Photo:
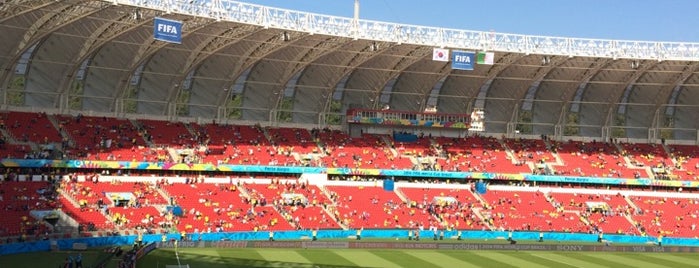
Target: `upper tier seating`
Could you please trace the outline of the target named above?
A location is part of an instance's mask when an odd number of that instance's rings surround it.
[[[323,159],[325,166],[330,167],[367,168],[411,169],[413,165],[409,158],[395,157],[388,146],[385,144],[382,135],[362,134],[361,138],[351,138],[347,133],[339,131],[334,131],[324,130],[319,133],[319,139],[324,145],[328,156]]]
[[[84,159],[93,160],[141,161],[144,159],[152,161],[164,160],[164,153],[158,153],[146,147],[145,141],[134,125],[129,120],[116,118],[83,116],[82,115],[74,116],[56,115],[55,117],[74,142],[73,148],[69,150],[70,154],[78,156]]]
[[[103,143],[110,139],[112,140],[111,145],[116,148],[129,148],[133,146],[145,146],[145,142],[136,128],[130,121],[123,119],[104,117],[78,116],[74,116],[56,115],[55,117],[70,136],[75,143],[75,147],[80,148],[88,147],[89,149],[93,149],[106,147]]]
[[[192,124],[192,127],[203,142],[208,145],[208,150],[201,157],[204,163],[221,164],[254,165],[292,165],[297,163],[296,159],[292,156],[288,150],[276,149],[271,145],[271,143],[265,136],[262,129],[258,126],[236,125],[224,125],[212,124],[200,125]]]
[[[318,153],[320,152],[319,148],[312,137],[308,130],[299,128],[268,128],[267,130],[271,140],[271,144],[283,152],[292,152],[301,154]]]
[[[575,176],[629,178],[640,177],[648,177],[644,170],[640,169],[630,169],[626,166],[626,162],[613,144],[598,142],[587,142],[569,141],[563,143],[553,142],[559,156],[565,165],[556,167],[557,173],[562,174]]]
[[[294,165],[309,164],[314,166],[389,169],[407,169],[424,168],[448,171],[460,171],[506,173],[530,173],[534,163],[541,161],[551,164],[558,160],[562,162],[550,165],[557,174],[579,176],[627,178],[646,178],[651,176],[649,167],[658,167],[654,170],[656,178],[669,179],[695,180],[699,169],[699,146],[681,145],[659,145],[572,141],[564,142],[550,141],[552,149],[546,152],[546,143],[540,140],[502,139],[475,136],[463,138],[423,137],[416,142],[396,142],[390,136],[373,134],[362,134],[361,138],[350,138],[347,133],[327,130],[308,130],[296,128],[269,128],[265,130],[258,126],[238,126],[210,124],[203,125],[151,120],[137,120],[142,128],[135,126],[128,120],[102,117],[53,115],[23,112],[0,112],[0,125],[6,128],[5,144],[0,146],[0,156],[16,158],[35,157],[37,152],[28,152],[36,145],[27,143],[63,142],[76,145],[64,152],[68,159],[166,162],[171,161],[168,150],[157,145],[178,148],[185,147],[192,148],[198,154],[193,163],[267,165]],[[436,165],[431,159],[416,159],[415,157],[437,154],[442,153],[436,160]],[[65,131],[67,140],[63,140],[60,130]],[[273,141],[266,139],[265,131],[272,137]],[[156,147],[148,148],[151,140]],[[315,153],[311,157],[304,154]]]
[[[680,180],[695,180],[699,179],[699,146],[681,145],[669,145],[671,159],[674,159],[675,164],[666,168],[670,178]]]
[[[515,139],[505,139],[504,141],[507,146],[512,152],[516,158],[520,161],[535,162],[537,163],[542,162],[555,162],[555,158],[548,148],[543,140]]]
[[[391,139],[392,144],[390,145],[401,155],[406,155],[410,156],[419,157],[433,156],[437,153],[432,149],[432,139],[426,136],[422,137],[419,136],[415,142],[406,142],[396,141]]]
[[[178,148],[193,148],[199,145],[198,141],[196,139],[188,130],[184,123],[180,122],[175,122],[152,120],[138,120],[141,125],[143,126],[145,133],[149,134],[149,136],[153,144],[157,146],[168,146]]]
[[[493,172],[512,173],[530,173],[531,170],[527,164],[523,162],[514,162],[508,154],[505,149],[497,139],[490,137],[484,137],[474,136],[476,137],[454,138],[438,137],[437,141],[440,145],[446,154],[446,159],[439,159],[438,163],[443,171]]]
[[[32,142],[40,144],[53,143],[60,143],[63,139],[60,133],[53,125],[45,113],[16,112],[12,111],[7,113],[2,113],[3,120],[8,131],[16,140],[24,142]]]
[[[17,158],[19,159],[26,158],[27,154],[31,152],[31,149],[29,145],[23,145],[11,144],[3,143],[5,144],[0,144],[0,158]]]
[[[654,144],[642,144],[621,143],[619,144],[623,150],[622,154],[628,157],[632,165],[640,167],[648,166],[649,167],[656,167],[673,166],[669,157],[662,145]]]

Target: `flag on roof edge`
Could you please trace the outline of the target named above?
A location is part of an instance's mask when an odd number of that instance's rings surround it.
[[[433,61],[441,61],[445,62],[449,61],[449,51],[448,49],[440,48],[434,48],[433,51]]]
[[[478,52],[477,57],[477,64],[481,64],[492,65],[494,64],[494,52]]]

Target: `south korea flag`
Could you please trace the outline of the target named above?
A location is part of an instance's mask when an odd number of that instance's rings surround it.
[[[448,49],[440,48],[434,48],[433,51],[433,61],[441,61],[445,62],[449,61],[449,51]]]

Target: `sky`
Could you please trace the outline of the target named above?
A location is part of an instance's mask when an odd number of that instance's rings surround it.
[[[483,0],[479,1],[463,0],[360,0],[360,18],[408,24],[481,31],[547,36],[626,40],[682,42],[699,42],[699,0]],[[337,16],[352,17],[354,0],[237,0],[239,1],[275,7]]]

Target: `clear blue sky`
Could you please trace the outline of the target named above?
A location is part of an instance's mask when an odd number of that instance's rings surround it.
[[[361,9],[359,18],[420,25],[473,30],[523,34],[605,39],[660,41],[699,42],[699,0],[483,0],[479,1],[461,0],[360,0]],[[239,0],[245,2],[323,14],[352,17],[354,0]]]

